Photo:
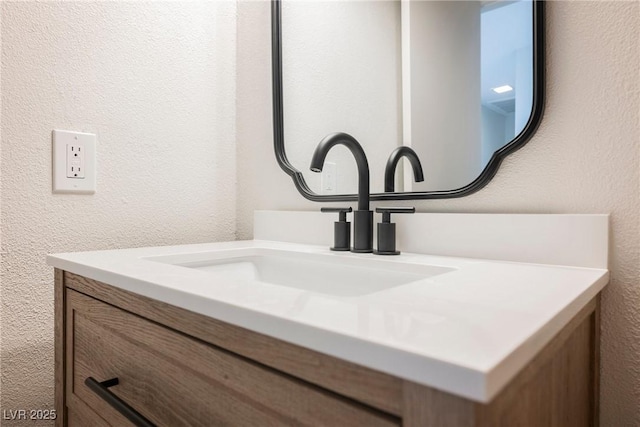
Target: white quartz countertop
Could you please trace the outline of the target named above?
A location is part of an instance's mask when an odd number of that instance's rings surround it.
[[[301,346],[480,402],[489,402],[608,282],[608,271],[604,269],[568,267],[403,253],[398,256],[384,257],[368,254],[336,253],[323,246],[254,240],[190,245],[57,254],[48,256],[49,265]],[[145,259],[152,257],[175,257],[236,250],[280,250],[334,257],[356,263],[363,259],[370,259],[388,266],[397,263],[446,267],[446,272],[418,281],[366,294],[337,296],[303,289],[264,284],[248,286],[241,280],[228,280],[223,283],[209,272]]]

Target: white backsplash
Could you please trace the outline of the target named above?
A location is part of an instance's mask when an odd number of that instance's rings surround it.
[[[425,254],[498,260],[520,262],[608,269],[609,216],[602,214],[498,214],[417,213],[412,215],[402,215],[392,216],[392,221],[397,222],[397,248],[401,251]],[[337,216],[318,212],[296,211],[263,211],[254,212],[254,239],[332,246],[333,241],[333,222],[337,220]],[[352,222],[352,215],[348,214],[347,220]],[[376,215],[376,223],[381,220],[380,215]],[[374,248],[376,243],[374,234]]]

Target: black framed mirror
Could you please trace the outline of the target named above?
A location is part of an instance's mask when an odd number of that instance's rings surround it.
[[[328,156],[322,174],[312,174],[309,165],[315,146],[328,134],[343,131],[360,141],[368,157],[371,174],[371,200],[400,200],[462,197],[478,191],[492,179],[504,158],[521,147],[532,137],[542,118],[544,106],[544,2],[539,0],[423,1],[419,0],[317,1],[271,0],[274,150],[279,165],[292,179],[299,192],[309,200],[330,202],[356,200],[356,167],[352,156],[336,147],[334,157]],[[397,171],[387,180],[395,183],[395,192],[385,192],[384,170],[392,152],[401,146],[410,146],[422,164],[424,182],[417,183],[408,159],[397,161]]]

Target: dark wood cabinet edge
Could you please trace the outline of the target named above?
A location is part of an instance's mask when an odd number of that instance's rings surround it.
[[[65,364],[66,344],[66,336],[65,313],[66,309],[65,288],[65,272],[55,268],[54,293],[54,374],[55,378],[54,385],[55,399],[54,403],[57,416],[55,422],[55,427],[67,427],[66,389],[66,368]]]
[[[600,321],[601,309],[601,294],[598,294],[595,299],[595,307],[592,315],[591,330],[592,337],[594,344],[591,355],[592,379],[592,383],[591,404],[593,411],[593,427],[599,427],[600,413],[600,341],[601,325]]]

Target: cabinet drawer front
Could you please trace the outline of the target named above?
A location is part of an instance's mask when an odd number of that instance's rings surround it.
[[[111,427],[106,421],[99,416],[82,401],[78,397],[69,402],[67,414],[67,427]]]
[[[398,420],[332,393],[239,357],[233,354],[71,290],[67,290],[67,379],[68,401],[79,398],[104,419],[116,426],[128,425],[126,419],[113,409],[84,384],[85,378],[92,376],[100,382],[117,377],[120,384],[109,389],[156,425],[163,426],[202,426],[225,425],[241,426],[288,425],[355,425],[380,426],[399,425]]]

